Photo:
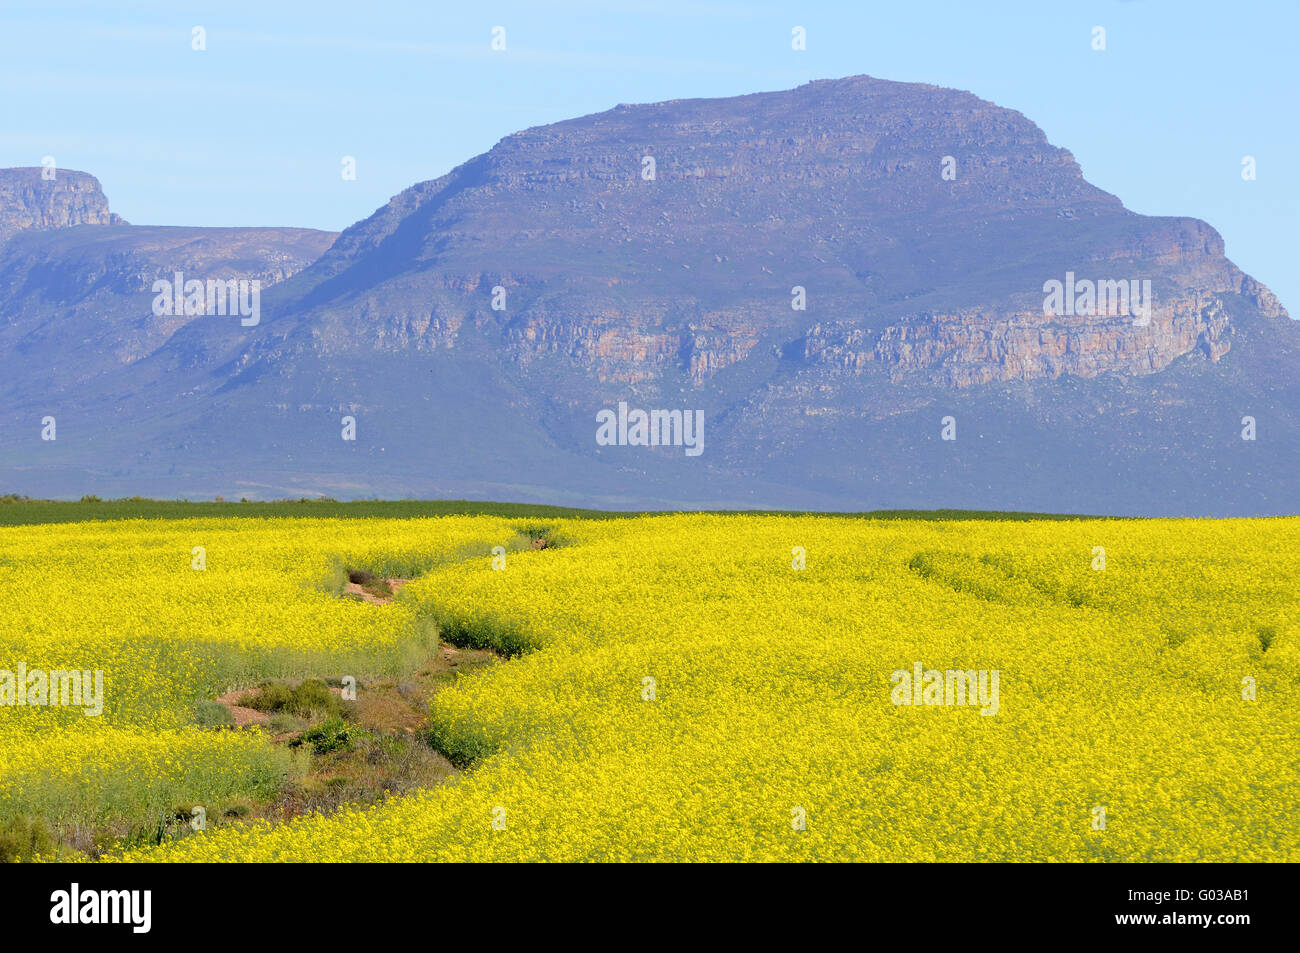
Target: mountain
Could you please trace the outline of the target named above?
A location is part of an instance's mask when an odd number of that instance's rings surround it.
[[[619,507],[744,506],[852,509],[949,506],[1153,515],[1294,513],[1300,496],[1300,329],[1269,290],[1227,260],[1220,235],[1198,219],[1139,216],[1084,180],[1078,164],[1025,117],[957,90],[855,77],[741,97],[628,106],[515,134],[441,178],[415,185],[336,238],[291,230],[144,229],[100,222],[17,234],[0,247],[0,362],[18,373],[1,392],[0,489],[199,496],[390,495],[493,497]],[[178,271],[198,277],[271,276],[255,327],[225,315],[151,315],[149,284]],[[704,451],[598,443],[598,413],[626,407],[701,412]],[[38,441],[43,414],[59,418],[58,440]],[[356,440],[342,440],[343,416],[355,418]]]

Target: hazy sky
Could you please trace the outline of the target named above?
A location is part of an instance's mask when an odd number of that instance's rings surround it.
[[[53,1],[0,8],[0,166],[35,166],[48,154],[61,166],[98,176],[115,211],[138,224],[348,226],[412,183],[439,176],[517,129],[603,110],[620,103],[731,95],[792,87],[812,79],[859,74],[957,87],[1024,113],[1077,157],[1087,178],[1141,213],[1199,216],[1224,234],[1229,256],[1300,314],[1295,221],[1300,210],[1298,105],[1300,101],[1300,3],[1290,0],[1252,3],[1096,0],[845,2],[722,2],[677,0],[485,2],[219,2],[195,4],[158,0],[81,3]],[[343,155],[356,157],[357,180],[344,182],[339,169]],[[807,51],[791,50],[792,27],[806,28]],[[1242,181],[1242,158],[1255,156],[1258,180]],[[1106,51],[1092,50],[1093,27],[1106,28]],[[495,26],[505,27],[506,51],[490,49]],[[195,26],[206,30],[206,51],[191,49]]]

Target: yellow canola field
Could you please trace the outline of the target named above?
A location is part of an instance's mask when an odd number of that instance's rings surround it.
[[[819,517],[680,515],[601,521],[552,520],[548,536],[564,545],[492,558],[488,549],[515,536],[517,522],[478,518],[85,524],[0,531],[0,595],[6,608],[0,666],[101,659],[114,689],[101,722],[51,710],[0,709],[0,742],[22,768],[0,767],[0,813],[16,792],[39,805],[39,779],[128,764],[142,785],[158,770],[196,799],[215,785],[257,790],[278,753],[260,734],[203,731],[184,722],[193,700],[266,675],[402,669],[436,625],[450,642],[492,646],[515,657],[436,694],[430,715],[434,742],[471,770],[438,788],[371,807],[283,823],[225,827],[125,855],[126,860],[1300,860],[1300,585],[1294,573],[1300,521],[896,521]],[[429,569],[382,610],[338,601],[319,582],[338,563]],[[996,703],[948,704],[943,692],[899,691],[919,662],[922,672],[969,672],[983,688],[996,684]],[[190,547],[207,542],[208,570],[190,570]]]
[[[404,603],[375,609],[339,599],[343,565],[372,568],[395,575],[419,573],[446,559],[486,553],[495,542],[511,540],[513,528],[491,517],[422,521],[231,518],[100,522],[0,528],[0,818],[34,813],[62,830],[92,830],[113,819],[141,822],[190,804],[216,805],[241,794],[268,794],[295,768],[289,753],[257,733],[204,730],[195,725],[195,702],[269,678],[325,673],[371,674],[404,671],[421,658],[430,634]],[[4,704],[4,670],[16,674],[21,663],[28,671],[101,671],[103,714],[87,717],[84,706]]]

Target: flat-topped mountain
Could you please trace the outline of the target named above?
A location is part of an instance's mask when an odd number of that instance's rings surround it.
[[[1198,347],[1213,361],[1231,346],[1215,295],[1241,293],[1275,316],[1281,313],[1273,296],[1226,260],[1220,236],[1203,221],[1139,216],[1085,181],[1074,158],[1021,115],[955,90],[855,77],[776,93],[632,106],[518,133],[444,177],[415,186],[345,233],[301,283],[317,283],[303,307],[341,309],[339,338],[364,321],[393,346],[435,349],[453,345],[463,323],[481,318],[500,326],[508,359],[523,364],[552,353],[584,365],[599,379],[629,383],[683,375],[696,386],[767,345],[852,374],[875,362],[895,374],[957,385],[1122,371],[1149,374]],[[1071,271],[1081,279],[1151,280],[1155,299],[1150,324],[1137,328],[1128,316],[1044,316],[1043,283]],[[490,288],[506,288],[506,310],[489,312]],[[791,307],[794,287],[804,288],[804,311]],[[350,297],[364,290],[366,304],[357,311]]]
[[[274,229],[206,261],[189,240],[157,244],[144,267],[126,267],[99,238],[92,254],[19,236],[0,247],[0,307],[27,301],[23,333],[0,337],[0,362],[24,355],[21,342],[56,341],[55,327],[105,317],[111,325],[84,353],[104,356],[93,387],[12,387],[0,451],[0,475],[14,491],[39,481],[82,492],[254,495],[460,495],[616,506],[978,507],[1153,514],[1294,512],[1300,497],[1300,332],[1268,289],[1232,264],[1215,229],[1196,219],[1140,216],[1085,180],[1076,161],[1023,116],[957,90],[855,77],[742,97],[627,106],[514,134],[440,178],[415,185],[336,237]],[[131,324],[85,298],[110,271],[132,288],[133,320],[148,303],[147,280],[175,269],[199,277],[277,273],[254,328],[215,314]],[[705,424],[703,453],[597,441],[596,415],[621,403],[633,408],[701,410]],[[72,423],[55,447],[33,445],[33,416],[58,403]],[[87,267],[85,280],[55,279],[35,308],[30,276],[65,258]],[[357,439],[342,440],[342,417],[354,418]],[[1249,416],[1258,439],[1240,439]],[[45,306],[68,295],[59,317]]]
[[[96,177],[77,171],[37,168],[0,169],[0,243],[20,231],[60,228],[78,225],[101,225],[126,224],[121,218],[110,211],[108,202]]]

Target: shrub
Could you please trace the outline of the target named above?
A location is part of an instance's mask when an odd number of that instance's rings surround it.
[[[1259,626],[1257,629],[1257,635],[1263,652],[1267,652],[1277,636],[1277,631],[1275,626]]]
[[[50,855],[56,849],[56,841],[46,825],[40,818],[19,816],[0,822],[0,862],[7,863],[29,861],[39,855]]]
[[[228,727],[234,725],[234,720],[230,709],[220,702],[209,700],[200,700],[195,707],[195,722],[202,727]]]
[[[243,701],[246,706],[268,713],[282,712],[303,717],[310,717],[314,715],[336,716],[340,714],[343,706],[340,698],[332,693],[324,681],[317,678],[309,678],[294,686],[281,682],[266,682]]]
[[[306,744],[310,745],[316,754],[321,755],[340,750],[350,750],[356,742],[369,737],[369,733],[360,727],[346,724],[341,718],[333,717],[321,724],[309,729],[291,743],[292,748]]]
[[[293,715],[283,712],[275,712],[270,715],[267,727],[270,732],[275,735],[282,735],[300,731],[305,727],[305,722]]]

